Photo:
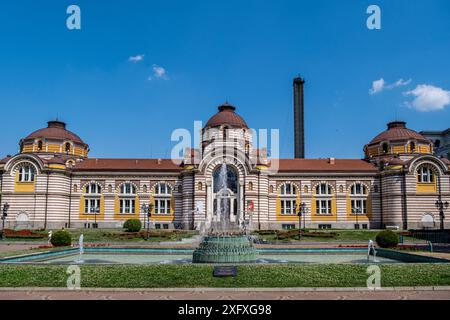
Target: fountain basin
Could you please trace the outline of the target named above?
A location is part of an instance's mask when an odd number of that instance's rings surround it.
[[[258,253],[256,249],[252,244],[248,236],[243,235],[239,236],[219,235],[212,236],[205,236],[199,247],[193,252],[193,263],[244,263],[255,262],[258,258]]]

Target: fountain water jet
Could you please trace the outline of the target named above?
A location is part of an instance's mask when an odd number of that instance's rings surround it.
[[[221,166],[217,182],[220,188],[218,194],[216,216],[218,220],[213,223],[209,220],[205,225],[208,235],[204,237],[199,247],[194,251],[193,258],[193,263],[237,263],[252,262],[257,259],[258,254],[249,237],[245,233],[240,222],[241,218],[233,223],[230,218],[230,204],[228,184],[228,170],[227,166],[224,162]]]

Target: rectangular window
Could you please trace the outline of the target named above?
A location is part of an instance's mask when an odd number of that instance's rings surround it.
[[[351,200],[351,210],[352,214],[367,214],[367,200],[361,199],[357,199],[359,200]]]
[[[100,213],[98,212],[100,209],[100,199],[85,199],[85,214],[95,214],[95,212]]]
[[[120,213],[123,214],[134,214],[135,212],[135,200],[133,199],[121,199],[120,202]]]
[[[330,200],[317,200],[316,203],[316,214],[321,215],[331,215],[332,213],[331,209],[332,207],[332,201]]]
[[[158,199],[156,200],[155,201],[155,214],[170,214],[171,202],[171,200],[169,199]]]
[[[366,224],[362,224],[362,229],[367,230],[368,229],[368,225]]]
[[[281,200],[281,214],[286,215],[295,215],[296,213],[296,200]]]
[[[295,224],[282,224],[282,229],[285,230],[291,230],[295,229]]]
[[[319,224],[318,227],[320,229],[331,229],[332,227],[332,225],[330,224]]]

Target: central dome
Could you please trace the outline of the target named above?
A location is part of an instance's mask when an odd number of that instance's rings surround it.
[[[236,108],[227,102],[218,107],[219,112],[217,113],[209,119],[205,126],[205,128],[219,127],[223,125],[226,125],[232,128],[242,128],[249,129],[246,123],[241,116],[235,113]]]

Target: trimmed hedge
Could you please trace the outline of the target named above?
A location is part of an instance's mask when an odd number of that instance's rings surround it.
[[[397,246],[399,242],[399,238],[398,234],[390,230],[386,230],[379,232],[377,236],[376,237],[376,241],[378,245],[382,248],[390,248],[395,247]]]
[[[124,224],[124,229],[128,232],[138,232],[141,230],[142,226],[142,224],[140,220],[136,219],[128,219]]]
[[[51,244],[55,247],[61,247],[70,246],[72,243],[72,238],[70,234],[66,231],[60,230],[62,231],[58,231],[52,234],[51,240]]]

